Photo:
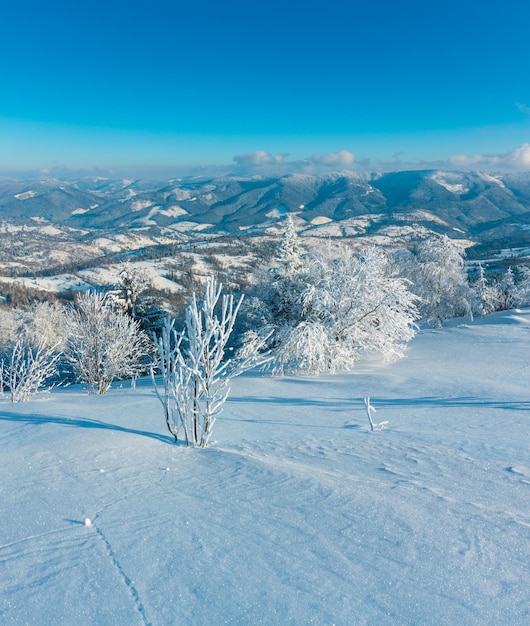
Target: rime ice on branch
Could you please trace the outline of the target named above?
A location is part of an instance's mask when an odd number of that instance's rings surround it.
[[[185,445],[202,448],[208,445],[216,419],[221,412],[229,392],[229,383],[232,378],[263,362],[267,358],[259,355],[264,343],[255,333],[247,334],[246,342],[233,358],[226,360],[226,346],[234,326],[242,300],[235,301],[233,295],[221,295],[222,286],[213,279],[208,279],[202,302],[198,303],[195,292],[186,311],[185,322],[182,332],[178,333],[175,328],[175,320],[168,317],[157,342],[157,367],[162,379],[162,387],[157,383],[154,367],[151,373],[156,393],[163,407],[167,427],[177,442],[181,429]]]

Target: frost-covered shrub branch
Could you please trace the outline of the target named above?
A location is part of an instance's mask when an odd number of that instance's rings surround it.
[[[388,424],[388,421],[378,422],[380,423],[374,422],[373,417],[376,411],[375,407],[371,404],[370,397],[365,397],[364,402],[368,419],[370,426],[372,432],[376,431],[381,431],[385,429]]]
[[[264,342],[255,335],[248,335],[245,344],[232,358],[226,358],[227,344],[232,333],[242,300],[235,301],[233,295],[221,295],[222,286],[212,279],[208,279],[203,299],[199,302],[194,292],[186,311],[184,327],[180,334],[175,328],[175,320],[168,318],[156,342],[157,352],[157,368],[163,382],[159,384],[153,368],[152,376],[157,396],[162,403],[167,427],[177,441],[181,430],[185,444],[203,448],[208,445],[216,419],[221,412],[229,392],[229,383],[232,378],[264,361],[260,353]]]
[[[23,340],[19,340],[15,344],[7,358],[3,360],[0,369],[2,391],[8,388],[11,402],[28,401],[33,395],[46,386],[50,388],[54,384],[50,382],[54,377],[61,354],[55,351],[55,346],[48,348],[43,340],[37,346],[30,346]]]

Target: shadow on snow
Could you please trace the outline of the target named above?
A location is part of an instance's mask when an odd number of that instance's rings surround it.
[[[465,397],[447,397],[433,396],[406,398],[379,398],[371,395],[374,405],[389,407],[395,406],[400,407],[407,406],[416,408],[429,407],[438,407],[442,408],[453,407],[471,408],[476,407],[509,410],[530,410],[530,401],[502,401],[477,398],[473,396]],[[243,397],[228,397],[227,404],[233,403],[278,404],[303,407],[311,406],[334,409],[344,409],[355,408],[359,405],[364,408],[364,397],[315,399],[286,397],[258,396],[245,396]]]
[[[125,427],[97,420],[85,418],[73,418],[43,415],[23,415],[12,413],[2,412],[0,415],[0,421],[12,422],[35,425],[42,424],[53,424],[72,427],[82,428],[111,430],[151,438],[161,442],[175,444],[174,438],[168,435],[164,435]]]

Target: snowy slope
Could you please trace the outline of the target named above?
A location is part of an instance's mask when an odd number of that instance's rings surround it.
[[[367,360],[353,373],[315,378],[272,379],[258,372],[235,379],[229,401],[215,427],[211,448],[194,451],[171,443],[149,381],[142,381],[135,390],[119,385],[105,396],[91,397],[78,388],[59,389],[22,405],[0,400],[0,444],[2,463],[0,489],[0,623],[4,625],[109,624],[124,625],[299,624],[338,625],[463,624],[520,625],[530,623],[530,399],[528,388],[530,341],[530,310],[498,314],[473,323],[456,323],[443,330],[423,330],[412,343],[407,358],[390,366]],[[362,403],[370,394],[379,421],[389,420],[388,430],[371,434]]]

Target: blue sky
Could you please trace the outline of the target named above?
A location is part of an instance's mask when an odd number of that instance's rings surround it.
[[[81,3],[31,0],[4,5],[0,22],[0,170],[37,169],[61,166],[72,168],[113,168],[138,174],[165,170],[179,172],[194,168],[261,171],[342,168],[371,169],[431,165],[530,168],[530,66],[528,48],[529,0],[447,0],[435,3],[424,0],[304,0],[216,0],[128,2],[95,0]]]

